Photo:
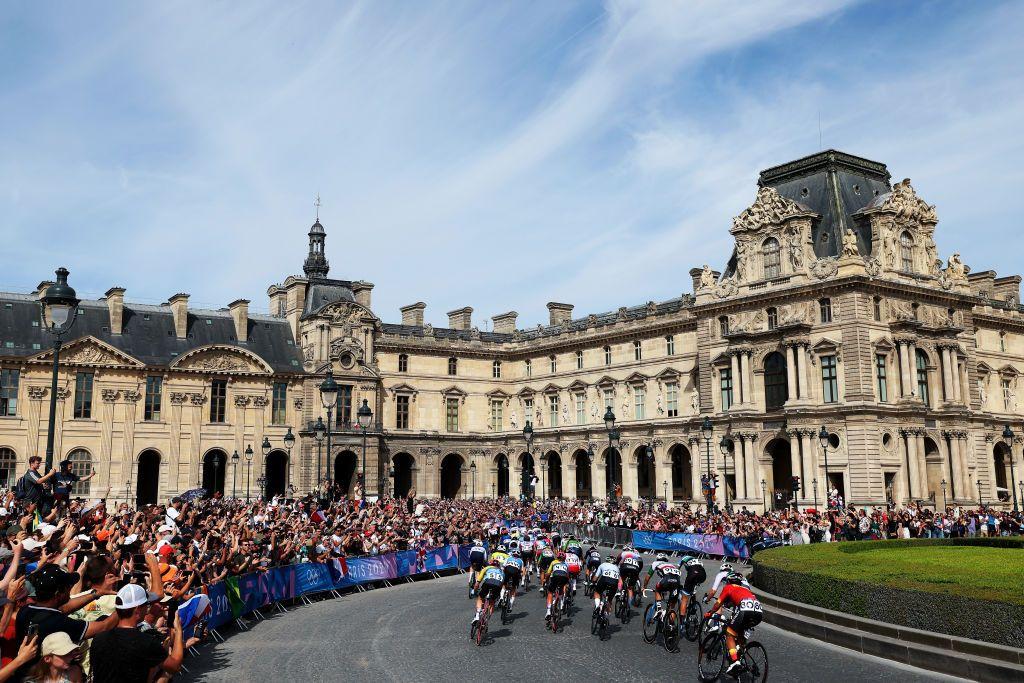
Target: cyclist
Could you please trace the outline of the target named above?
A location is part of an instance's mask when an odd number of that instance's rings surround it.
[[[705,619],[710,618],[712,613],[726,606],[736,608],[736,614],[726,628],[725,638],[731,663],[725,672],[736,678],[742,666],[738,656],[737,640],[743,646],[746,642],[745,632],[762,622],[763,609],[758,599],[746,586],[746,580],[740,573],[732,572],[726,576],[721,594],[708,612],[704,614]]]
[[[564,561],[567,567],[570,579],[569,584],[569,590],[575,595],[577,588],[577,580],[582,568],[582,563],[578,555],[571,552],[564,553]]]
[[[550,567],[555,560],[555,552],[549,547],[544,547],[539,553],[537,562],[539,570],[540,584],[543,587],[546,583],[548,573]]]
[[[569,535],[562,543],[562,549],[568,554],[573,554],[578,557],[582,557],[583,553],[582,545],[580,541]]]
[[[524,564],[520,556],[519,551],[513,550],[502,566],[504,574],[504,594],[507,599],[510,607],[514,604],[517,590],[522,581],[523,569]]]
[[[477,575],[483,567],[487,558],[487,554],[486,547],[482,544],[481,540],[478,538],[473,540],[473,544],[470,550],[469,557],[471,568],[468,585],[473,587],[476,581]]]
[[[642,558],[633,550],[632,546],[627,545],[617,558],[616,563],[619,566],[624,589],[627,590],[629,600],[632,602],[636,587],[638,587],[639,576],[643,566]]]
[[[490,560],[497,560],[500,567],[508,557],[508,550],[506,545],[502,544],[498,545],[494,552],[490,555]]]
[[[551,607],[554,600],[558,598],[562,591],[569,581],[569,573],[563,553],[559,553],[557,559],[549,565],[547,582],[544,585],[547,593],[546,598],[546,613],[545,622],[550,621],[551,615]]]
[[[680,561],[679,565],[680,573],[685,572],[685,577],[681,592],[681,598],[680,613],[685,615],[687,610],[689,601],[693,595],[697,586],[703,583],[706,579],[706,571],[703,565],[699,559],[689,555],[684,555]]]
[[[524,576],[528,576],[533,571],[534,557],[534,549],[535,541],[531,535],[526,535],[520,543],[520,550],[524,565]]]
[[[651,566],[645,579],[644,587],[645,591],[653,576],[657,573],[658,579],[654,589],[656,609],[652,619],[656,620],[663,615],[662,596],[679,588],[679,581],[680,573],[678,568],[673,564],[669,562],[667,556],[663,553],[659,553]]]
[[[601,563],[601,555],[596,546],[590,546],[587,551],[584,557],[584,563],[587,569],[588,575],[588,580],[592,585],[595,581],[595,573]]]
[[[596,580],[593,586],[593,596],[596,615],[601,607],[601,596],[605,596],[605,612],[609,607],[610,598],[619,590],[621,584],[619,568],[614,562],[615,558],[613,555],[608,555],[605,561],[598,566],[594,573]]]
[[[476,604],[476,613],[472,623],[477,623],[480,619],[485,599],[493,603],[500,595],[504,578],[504,574],[499,567],[499,563],[496,559],[492,558],[487,566],[480,570],[478,577],[478,583],[479,589]]]
[[[712,585],[706,594],[705,598],[705,602],[715,597],[715,595],[719,587],[728,575],[734,572],[734,568],[732,564],[724,561],[720,566],[718,573],[716,575]]]
[[[553,548],[558,549],[561,545],[561,533],[557,530],[552,530],[549,534],[550,541]]]

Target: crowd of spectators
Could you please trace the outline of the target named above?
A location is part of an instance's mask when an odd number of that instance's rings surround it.
[[[286,564],[437,547],[494,537],[506,520],[520,520],[539,526],[560,523],[657,531],[722,534],[745,537],[752,545],[885,538],[1021,534],[1020,514],[954,507],[938,512],[922,507],[806,511],[784,510],[760,514],[741,508],[729,512],[653,501],[533,501],[511,498],[467,500],[382,499],[365,505],[341,495],[250,501],[197,494],[135,509],[127,504],[72,497],[74,475],[66,469],[43,473],[34,457],[29,470],[0,501],[0,658],[0,680],[49,681],[150,681],[170,678],[181,668],[185,650],[203,638],[204,588],[227,578]]]

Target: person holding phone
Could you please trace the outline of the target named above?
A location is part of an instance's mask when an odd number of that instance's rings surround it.
[[[172,675],[180,670],[184,654],[182,627],[176,609],[168,614],[170,635],[168,643],[138,629],[140,622],[144,619],[150,603],[157,600],[158,596],[137,584],[127,584],[118,591],[116,602],[116,611],[119,619],[117,627],[100,634],[94,639],[90,650],[93,679],[94,683],[148,683],[159,670]]]

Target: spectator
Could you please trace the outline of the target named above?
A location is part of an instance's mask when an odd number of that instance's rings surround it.
[[[43,459],[39,456],[30,456],[29,461],[29,468],[20,480],[17,487],[18,497],[34,504],[39,508],[44,510],[44,514],[47,514],[50,497],[48,492],[43,485],[56,475],[56,470],[52,469],[44,475],[38,473]]]
[[[76,483],[88,481],[96,476],[96,470],[93,468],[91,473],[84,477],[80,477],[71,471],[71,460],[65,460],[60,463],[59,469],[54,476],[54,502],[58,505],[68,502],[73,487]]]
[[[84,680],[82,667],[79,663],[80,649],[64,631],[58,631],[47,636],[42,640],[41,658],[30,670],[25,679],[26,683],[79,683]]]
[[[176,611],[167,618],[171,619],[169,648],[165,643],[162,635],[155,627],[142,631],[139,627],[151,611],[151,604],[159,599],[157,595],[136,584],[127,584],[118,591],[116,599],[117,627],[100,634],[94,639],[91,650],[93,682],[98,683],[147,683],[153,680],[158,673],[172,675],[180,670],[184,654],[182,630]]]
[[[0,683],[13,679],[19,669],[36,658],[39,640],[37,636],[32,636],[23,640],[15,656],[10,661],[6,661],[0,671]]]

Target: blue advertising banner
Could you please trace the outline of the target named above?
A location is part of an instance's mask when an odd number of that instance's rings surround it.
[[[295,566],[284,566],[269,570],[261,575],[261,580],[268,603],[296,597],[295,588]]]
[[[207,622],[208,627],[212,629],[218,628],[232,621],[233,615],[229,599],[227,595],[226,585],[223,581],[209,586],[207,590],[207,594],[209,598],[211,607],[211,612]]]
[[[693,551],[713,555],[746,558],[750,556],[745,540],[739,537],[725,536],[713,534],[696,534],[632,531],[633,546],[655,550],[674,551]]]
[[[319,592],[333,589],[334,585],[328,565],[311,563],[302,563],[294,565],[295,571],[295,596],[315,592]]]

